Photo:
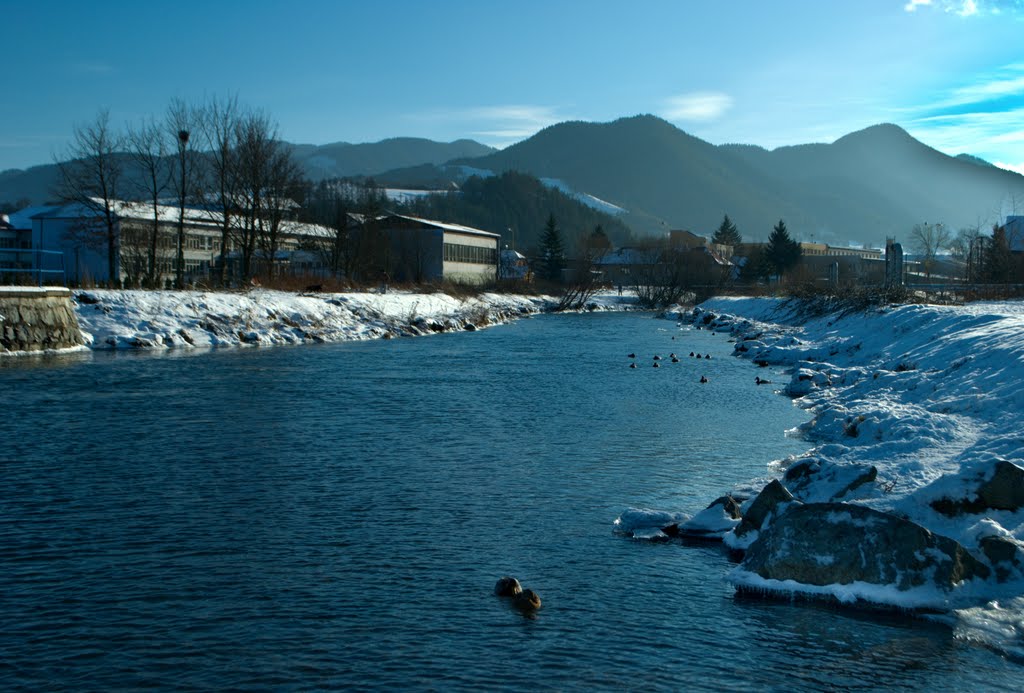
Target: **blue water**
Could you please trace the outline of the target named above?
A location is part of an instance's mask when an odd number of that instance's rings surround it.
[[[628,506],[692,512],[735,485],[767,476],[766,463],[808,447],[782,434],[807,416],[769,388],[754,386],[755,367],[733,357],[726,339],[634,313],[537,317],[482,332],[376,342],[168,354],[86,354],[74,357],[0,360],[0,459],[0,689],[287,689],[796,690],[845,689],[1010,690],[1024,683],[1024,667],[981,647],[956,640],[947,628],[916,619],[738,598],[722,579],[733,563],[718,545],[648,544],[613,534],[612,521]],[[535,617],[524,616],[490,593],[498,576],[513,574],[545,600]],[[682,363],[652,368],[651,354],[683,353]],[[639,369],[626,368],[630,351],[638,353]],[[692,350],[713,355],[699,362],[685,355]]]

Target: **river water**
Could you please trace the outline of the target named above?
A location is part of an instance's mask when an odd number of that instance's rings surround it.
[[[782,434],[807,416],[787,399],[753,383],[755,367],[732,357],[726,339],[639,314],[541,316],[481,332],[387,341],[167,354],[85,354],[71,357],[0,359],[0,690],[104,689],[289,689],[794,690],[838,689],[1010,690],[1024,683],[1024,667],[925,620],[737,597],[722,578],[733,564],[720,546],[640,542],[613,533],[613,520],[629,506],[693,512],[735,485],[768,477],[767,464],[808,446]],[[543,609],[528,618],[491,593],[495,580],[509,573],[542,595]],[[636,351],[639,368],[628,369],[627,353]],[[698,362],[689,351],[712,354]],[[666,357],[655,370],[652,354]]]

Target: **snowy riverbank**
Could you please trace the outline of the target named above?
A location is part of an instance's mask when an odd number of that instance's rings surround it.
[[[173,348],[292,344],[312,342],[329,342],[422,335],[440,332],[477,329],[553,308],[557,300],[551,297],[486,293],[464,299],[441,293],[416,293],[395,290],[387,293],[326,293],[304,294],[259,289],[246,292],[98,290],[80,290],[73,293],[78,321],[90,349]],[[629,301],[607,292],[593,298],[594,309],[602,310],[629,308]]]
[[[733,492],[691,518],[673,519],[668,532],[719,539],[745,553],[743,562],[727,577],[738,589],[834,597],[844,603],[867,602],[905,608],[935,609],[952,614],[961,636],[991,641],[1005,650],[1024,656],[1024,427],[1024,302],[977,303],[958,307],[907,305],[844,315],[807,316],[777,299],[712,299],[682,317],[695,326],[735,338],[735,353],[756,363],[791,368],[790,380],[768,385],[795,397],[814,417],[799,431],[814,447],[801,457],[775,462],[777,479],[758,493]],[[636,536],[654,536],[643,511],[629,511],[620,518],[620,527],[637,527]],[[647,512],[655,524],[668,518]]]

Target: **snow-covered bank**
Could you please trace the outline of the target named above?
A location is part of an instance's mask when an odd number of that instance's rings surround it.
[[[387,293],[326,293],[304,294],[259,289],[246,292],[103,290],[74,291],[77,317],[88,346],[94,349],[213,347],[249,345],[270,345],[374,339],[476,329],[552,308],[557,302],[552,297],[485,293],[464,299],[441,293],[415,293],[395,290]],[[610,292],[593,297],[593,310],[623,309],[631,304]]]
[[[810,316],[781,300],[717,298],[704,303],[684,318],[735,340],[735,354],[759,364],[790,367],[791,379],[779,387],[814,416],[800,431],[815,447],[802,456],[774,463],[780,479],[754,494],[735,493],[735,505],[721,499],[678,529],[722,538],[729,546],[746,552],[743,562],[728,577],[739,589],[834,597],[842,602],[862,601],[899,607],[939,609],[956,613],[958,634],[989,640],[998,632],[1000,648],[1024,651],[1024,425],[1024,303],[1006,302],[948,306],[905,305],[843,315]]]

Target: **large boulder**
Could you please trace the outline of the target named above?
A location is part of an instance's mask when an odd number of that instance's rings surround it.
[[[785,485],[797,499],[806,502],[827,502],[840,500],[866,484],[874,482],[877,477],[877,468],[872,465],[854,463],[838,464],[810,458],[801,461],[789,467],[784,476]]]
[[[999,536],[985,536],[979,542],[983,553],[995,570],[997,582],[1006,582],[1012,579],[1020,577],[1024,572],[1024,544],[1009,537]]]
[[[744,514],[742,519],[733,534],[738,538],[760,529],[770,514],[776,513],[777,507],[781,504],[793,502],[794,497],[780,481],[774,480],[764,487]]]
[[[1003,510],[1016,511],[1024,507],[1024,469],[1006,460],[998,460],[979,478],[973,496],[958,499],[952,498],[942,498],[934,501],[930,504],[936,511],[948,516],[979,513],[989,510]]]
[[[962,581],[989,576],[991,570],[955,541],[933,533],[914,522],[862,506],[842,503],[793,503],[765,529],[748,549],[740,569],[768,579],[818,586],[858,583],[893,586],[902,591],[925,585],[934,586],[946,591]]]

